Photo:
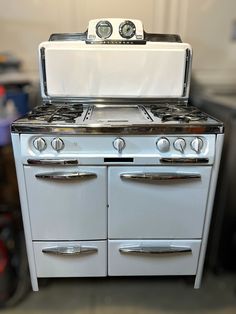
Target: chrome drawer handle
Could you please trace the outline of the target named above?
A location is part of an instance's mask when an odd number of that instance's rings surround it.
[[[192,249],[190,247],[174,246],[166,246],[168,247],[162,246],[156,246],[158,247],[150,246],[125,246],[127,247],[123,247],[119,248],[120,253],[129,254],[163,254],[182,253],[188,253],[192,252]]]
[[[124,173],[119,176],[123,179],[131,180],[144,181],[161,181],[178,180],[182,180],[197,179],[201,178],[201,175],[197,173],[140,173],[142,172],[138,173]]]
[[[85,179],[96,178],[97,176],[97,174],[96,173],[84,172],[52,172],[48,173],[44,173],[36,174],[35,177],[40,179],[44,179],[61,180],[81,180]]]
[[[78,255],[95,253],[98,251],[97,247],[83,246],[68,246],[64,247],[58,246],[53,247],[43,248],[42,251],[43,253],[57,255],[70,255],[70,256],[74,255]]]
[[[78,165],[78,160],[76,159],[70,159],[66,160],[62,159],[28,159],[27,162],[30,165]]]
[[[160,158],[160,162],[163,163],[198,163],[196,164],[201,163],[208,163],[209,161],[209,159],[207,158]]]

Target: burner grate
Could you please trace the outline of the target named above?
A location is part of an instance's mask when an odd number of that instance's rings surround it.
[[[167,104],[165,105],[157,106],[153,106],[151,109],[151,113],[156,117],[160,118],[162,122],[176,121],[183,122],[187,123],[197,121],[202,121],[207,120],[208,116],[196,108],[191,106],[181,105],[173,105]]]
[[[75,119],[83,114],[83,105],[81,104],[61,105],[57,105],[47,104],[42,106],[38,106],[28,113],[28,119],[34,119],[47,122],[49,123],[55,121],[62,121],[71,123],[75,123]]]

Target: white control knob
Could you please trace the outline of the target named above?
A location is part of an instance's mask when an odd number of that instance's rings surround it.
[[[174,143],[174,145],[173,143],[174,147],[176,150],[182,152],[180,153],[184,153],[184,150],[186,146],[186,143],[184,139],[182,138],[177,138]]]
[[[40,152],[46,149],[47,145],[44,139],[39,137],[40,138],[36,138],[33,142],[33,146],[34,146],[36,150],[40,151]]]
[[[193,150],[197,153],[200,153],[202,148],[203,148],[203,140],[201,138],[197,137],[196,138],[192,140],[191,145],[190,143],[192,150]]]
[[[169,151],[170,147],[170,143],[168,139],[164,137],[160,138],[157,141],[156,145],[159,151],[161,152],[165,152]]]
[[[125,143],[124,139],[120,138],[116,138],[113,142],[113,147],[120,153],[121,153],[123,149],[124,149],[126,144]]]
[[[62,139],[58,138],[54,138],[51,143],[52,148],[57,151],[59,151],[63,149],[64,147],[64,143]]]

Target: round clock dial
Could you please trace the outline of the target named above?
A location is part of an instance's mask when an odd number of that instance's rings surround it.
[[[111,35],[113,30],[112,27],[111,23],[108,21],[101,21],[97,23],[96,28],[96,32],[99,37],[103,39],[109,38]]]
[[[130,21],[125,21],[122,23],[121,24],[119,28],[119,32],[122,37],[126,39],[130,39],[131,38],[135,35],[136,29],[134,23]]]

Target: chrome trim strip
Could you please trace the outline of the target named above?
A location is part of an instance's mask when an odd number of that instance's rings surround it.
[[[160,158],[160,162],[163,163],[185,163],[183,164],[188,163],[188,164],[191,163],[195,163],[199,164],[200,162],[200,164],[205,163],[209,163],[209,159],[207,158]]]
[[[61,180],[80,180],[92,178],[96,178],[97,176],[97,174],[96,173],[84,172],[52,172],[48,173],[44,173],[36,174],[35,177],[40,179],[44,179]]]
[[[136,245],[138,246],[132,246],[120,247],[119,249],[120,253],[129,254],[153,254],[157,255],[162,254],[184,253],[191,253],[192,251],[193,250],[189,247],[174,246],[170,245],[172,246],[142,246]]]
[[[12,124],[11,129],[12,133],[44,134],[63,135],[75,135],[92,134],[100,135],[104,134],[129,135],[139,135],[143,134],[147,135],[172,134],[217,134],[224,133],[224,128],[222,124],[204,125],[186,125],[184,126],[180,124],[172,125],[167,124],[165,125],[157,125],[153,124],[137,125],[132,124],[128,125],[119,125],[119,126],[110,124],[92,125],[69,125],[71,126],[63,125],[50,125],[46,124],[36,125],[24,123],[16,122]]]
[[[144,181],[165,181],[178,180],[182,180],[197,179],[201,178],[201,175],[197,173],[140,173],[142,172],[138,173],[133,172],[135,173],[124,173],[119,176],[123,179],[129,180]]]
[[[40,50],[41,63],[42,71],[42,81],[44,92],[46,96],[48,95],[47,86],[46,68],[45,55],[45,49],[43,46]]]
[[[95,253],[99,250],[95,247],[83,246],[67,246],[63,247],[59,246],[57,246],[53,247],[43,248],[42,251],[43,253],[57,255],[66,255],[70,256]]]
[[[70,159],[66,160],[62,159],[28,159],[27,162],[30,165],[73,165],[78,165],[78,160],[76,159]]]
[[[72,103],[76,102],[76,103],[80,102],[84,104],[126,104],[128,105],[133,103],[136,104],[153,104],[162,103],[163,105],[163,102],[172,103],[172,102],[182,104],[182,103],[186,103],[187,105],[188,99],[187,97],[174,98],[168,97],[159,98],[151,97],[47,97],[42,99],[44,103]]]
[[[183,95],[181,96],[186,97],[188,97],[189,89],[190,80],[189,78],[191,74],[191,53],[190,49],[186,49],[186,56],[185,69],[184,80]]]

